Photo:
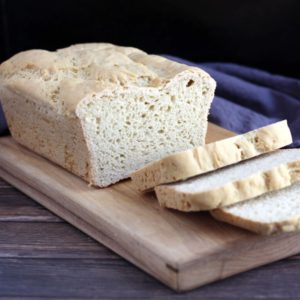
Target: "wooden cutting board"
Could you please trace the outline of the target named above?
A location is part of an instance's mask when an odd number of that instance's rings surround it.
[[[183,213],[161,208],[158,204],[153,193],[144,195],[137,193],[129,180],[120,183],[104,189],[99,189],[88,187],[87,183],[52,163],[17,144],[9,137],[0,138],[0,176],[50,210],[109,248],[177,291],[185,291],[253,268],[300,252],[300,233],[292,234],[285,234],[269,237],[259,236],[237,228],[213,220],[208,213]],[[209,142],[231,136],[231,133],[214,125],[210,124],[207,138]]]

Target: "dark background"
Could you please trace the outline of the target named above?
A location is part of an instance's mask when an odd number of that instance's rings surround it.
[[[34,48],[42,48],[52,50],[80,42],[99,42],[104,41],[124,45],[135,46],[151,53],[168,53],[195,61],[219,61],[234,62],[257,67],[300,78],[300,0],[290,0],[274,1],[266,0],[256,1],[226,0],[180,1],[174,0],[148,1],[141,1],[61,0],[46,1],[38,0],[1,0],[0,57],[1,61],[22,50]]]

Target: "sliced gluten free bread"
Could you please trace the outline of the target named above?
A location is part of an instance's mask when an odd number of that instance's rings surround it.
[[[267,235],[284,232],[290,232],[300,230],[300,183],[296,182],[292,186],[276,191],[271,192],[249,200],[223,208],[211,211],[212,216],[218,220],[261,234]]]
[[[280,150],[267,154],[212,172],[192,178],[182,182],[174,183],[158,186],[155,189],[160,205],[171,208],[183,211],[193,211],[210,210],[223,207],[261,195],[267,192],[277,190],[291,185],[292,183],[300,180],[300,149],[292,149],[288,150]]]
[[[207,117],[215,88],[215,81],[203,70],[174,62],[162,57],[148,54],[135,48],[117,46],[110,44],[81,44],[51,52],[43,50],[32,50],[20,53],[0,65],[0,97],[4,112],[13,138],[20,143],[97,186],[104,187],[127,177],[134,171],[151,161],[159,159],[169,154],[204,144],[207,127]]]
[[[254,157],[283,147],[292,143],[291,133],[286,121],[284,120],[249,132],[241,135],[236,136],[201,146],[178,153],[172,154],[159,160],[150,163],[130,175],[137,189],[141,191],[151,190],[156,186],[167,183],[183,180],[198,175]]]

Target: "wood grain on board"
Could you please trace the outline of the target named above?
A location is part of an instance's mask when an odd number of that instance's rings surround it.
[[[144,195],[137,193],[129,180],[124,181],[109,188],[99,189],[88,187],[85,182],[57,166],[15,143],[10,137],[0,138],[0,176],[50,210],[92,237],[177,291],[189,290],[196,287],[291,255],[300,252],[300,234],[288,234],[269,237],[261,237],[237,228],[214,221],[207,213],[183,213],[159,207],[153,193]],[[218,140],[233,134],[210,124],[208,137],[208,141]],[[44,214],[43,218],[50,217]]]

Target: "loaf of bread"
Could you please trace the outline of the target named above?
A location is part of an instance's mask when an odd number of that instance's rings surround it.
[[[9,127],[14,139],[20,143],[97,186],[104,187],[128,177],[130,173],[150,162],[161,158],[168,154],[188,149],[204,144],[207,127],[207,117],[215,88],[215,81],[205,72],[198,68],[183,65],[155,55],[149,55],[139,49],[103,44],[81,44],[51,52],[43,50],[32,50],[20,53],[0,65],[0,98]]]

